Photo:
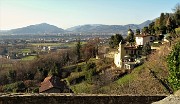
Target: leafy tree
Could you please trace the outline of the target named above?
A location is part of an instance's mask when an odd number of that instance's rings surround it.
[[[147,43],[143,46],[142,51],[142,55],[146,56],[147,55],[151,53],[151,47],[149,43]]]
[[[86,45],[84,45],[82,49],[83,53],[83,58],[87,61],[91,58],[95,58],[96,56],[97,51],[96,50],[96,45],[88,42]]]
[[[168,55],[167,60],[168,65],[169,69],[169,76],[168,80],[174,90],[176,90],[180,89],[180,42],[178,42],[173,48],[170,54]]]
[[[111,48],[115,48],[119,45],[120,41],[124,42],[124,40],[121,34],[116,34],[112,36],[111,36],[109,44]]]

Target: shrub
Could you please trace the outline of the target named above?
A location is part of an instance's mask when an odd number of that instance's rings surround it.
[[[170,73],[168,80],[174,90],[175,91],[179,89],[180,89],[180,42],[178,42],[173,48],[171,52],[168,56],[167,60],[169,69],[169,75]]]
[[[26,87],[22,81],[18,82],[17,82],[10,84],[4,85],[2,89],[3,89],[3,92],[25,92]]]

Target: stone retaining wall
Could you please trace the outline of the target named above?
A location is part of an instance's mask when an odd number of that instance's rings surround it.
[[[163,95],[151,96],[145,96],[119,95],[93,95],[81,94],[77,95],[71,94],[0,94],[0,104],[150,104],[153,102],[161,100],[168,96]]]

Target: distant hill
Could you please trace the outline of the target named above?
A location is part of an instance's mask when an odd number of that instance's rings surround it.
[[[82,25],[76,26],[66,29],[67,31],[76,32],[81,32],[96,33],[119,33],[123,34],[127,33],[127,32],[129,28],[129,27],[133,30],[137,29],[141,29],[146,26],[148,26],[152,21],[150,20],[148,20],[140,24],[136,24],[120,25],[110,25],[94,24]]]
[[[42,34],[57,33],[63,33],[64,31],[64,30],[53,25],[47,24],[48,23],[44,23],[40,24],[32,25],[26,27],[14,29],[4,32],[2,33],[6,34],[4,33],[9,34],[16,34],[20,35],[21,33],[21,35],[30,34]]]
[[[144,27],[149,25],[152,21],[153,20],[148,20],[138,25],[138,27],[142,29]]]
[[[129,27],[133,30],[135,31],[137,29],[141,29],[146,26],[148,26],[152,21],[150,20],[148,20],[140,24],[136,24],[120,25],[109,25],[97,24],[93,24],[81,25],[72,27],[65,30],[64,30],[61,28],[59,28],[56,26],[45,23],[40,24],[32,25],[25,27],[14,29],[7,31],[0,31],[1,34],[14,34],[18,35],[35,34],[44,34],[61,33],[69,33],[67,32],[76,33],[119,33],[123,35],[126,35],[127,31],[128,31]]]

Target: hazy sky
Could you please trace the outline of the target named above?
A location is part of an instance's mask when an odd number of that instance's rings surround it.
[[[147,20],[151,20],[157,17],[163,12],[172,12],[172,8],[179,2],[180,2],[179,0],[0,0],[0,30],[4,30],[22,27],[29,25],[43,23],[47,23],[66,29],[66,28],[78,25],[89,24],[102,24],[113,25],[111,24],[117,25],[134,24],[138,24],[143,22]]]

